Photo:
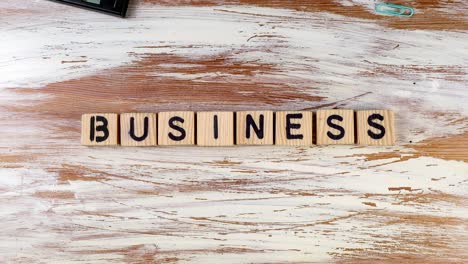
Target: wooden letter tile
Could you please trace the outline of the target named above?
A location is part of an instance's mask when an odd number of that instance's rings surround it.
[[[356,111],[357,115],[357,126],[358,144],[367,145],[395,145],[394,113],[391,110],[361,110],[360,111]]]
[[[120,138],[122,146],[157,146],[156,120],[157,121],[155,113],[125,113],[120,115]]]
[[[234,112],[196,112],[197,118],[197,145],[202,146],[230,146],[234,145]]]
[[[178,111],[176,112],[164,112],[158,113],[158,145],[195,145],[195,113],[188,111]]]
[[[306,111],[283,111],[275,113],[276,117],[276,126],[275,130],[276,140],[275,145],[301,146],[309,146],[313,145],[313,113]]]
[[[119,129],[118,114],[110,113],[94,113],[92,114],[83,114],[81,120],[81,141],[82,145],[91,146],[110,146],[119,144],[119,135],[118,133]]]
[[[236,145],[273,145],[273,134],[274,130],[273,123],[273,111],[242,111],[240,112],[236,112],[236,121],[237,125],[236,132]]]
[[[332,109],[328,110],[317,110],[317,145],[340,144],[355,144],[354,121],[354,110],[345,110]]]

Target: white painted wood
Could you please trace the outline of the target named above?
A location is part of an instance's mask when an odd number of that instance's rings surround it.
[[[399,29],[381,24],[378,20],[339,15],[327,12],[305,12],[254,5],[192,6],[163,6],[140,2],[132,6],[129,19],[121,19],[45,1],[27,1],[21,8],[12,0],[0,2],[0,142],[0,196],[1,202],[0,262],[11,263],[126,263],[140,260],[144,263],[179,263],[352,262],[380,260],[393,263],[399,259],[428,263],[462,262],[466,257],[466,183],[468,173],[466,139],[468,114],[466,30]],[[387,147],[332,146],[304,148],[278,147],[204,148],[193,147],[134,149],[124,148],[108,149],[80,147],[79,115],[91,107],[102,107],[109,111],[214,110],[221,106],[228,110],[251,109],[317,109],[321,108],[392,109],[396,112],[397,146]],[[104,84],[116,79],[131,89],[139,79],[148,87],[148,96],[138,96]],[[217,81],[229,87],[229,97],[221,87],[208,92],[202,87]],[[363,1],[345,1],[350,6],[361,6],[368,11],[370,3]],[[160,56],[173,56],[181,61],[162,61]],[[84,105],[83,100],[95,99],[96,105]],[[458,2],[457,9],[467,8],[467,3]]]

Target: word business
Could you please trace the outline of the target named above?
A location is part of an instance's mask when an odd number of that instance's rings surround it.
[[[301,146],[341,144],[378,145],[395,145],[394,114],[391,110],[353,110],[331,109],[329,110],[319,110],[314,113],[309,111],[276,111],[204,112],[181,111],[152,113],[95,113],[82,115],[81,141],[82,145],[93,146],[110,146],[114,145],[129,146],[160,146],[183,145],[214,146],[255,145],[278,145]]]

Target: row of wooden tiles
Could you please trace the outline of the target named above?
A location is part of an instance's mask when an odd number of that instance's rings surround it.
[[[83,145],[94,146],[120,145],[124,146],[189,145],[212,146],[255,145],[281,145],[300,146],[339,144],[381,145],[393,145],[395,141],[394,120],[394,113],[389,110],[352,110],[333,109],[329,110],[318,110],[315,114],[310,111],[279,111],[203,112],[182,111],[153,113],[98,113],[82,115],[81,141]]]

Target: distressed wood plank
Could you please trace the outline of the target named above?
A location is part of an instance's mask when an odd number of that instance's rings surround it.
[[[467,221],[466,217],[468,140],[466,44],[466,1],[406,1],[402,3],[416,8],[415,16],[408,19],[380,16],[373,13],[371,1],[133,1],[128,19],[123,20],[46,1],[25,1],[5,0],[0,2],[0,136],[0,197],[2,201],[0,263],[66,262],[101,263],[208,263],[215,262],[274,263],[466,263]],[[135,112],[241,110],[315,110],[326,109],[390,109],[396,112],[396,146],[351,146],[204,148],[197,147],[116,149],[82,147],[80,143],[80,116],[88,112]]]

